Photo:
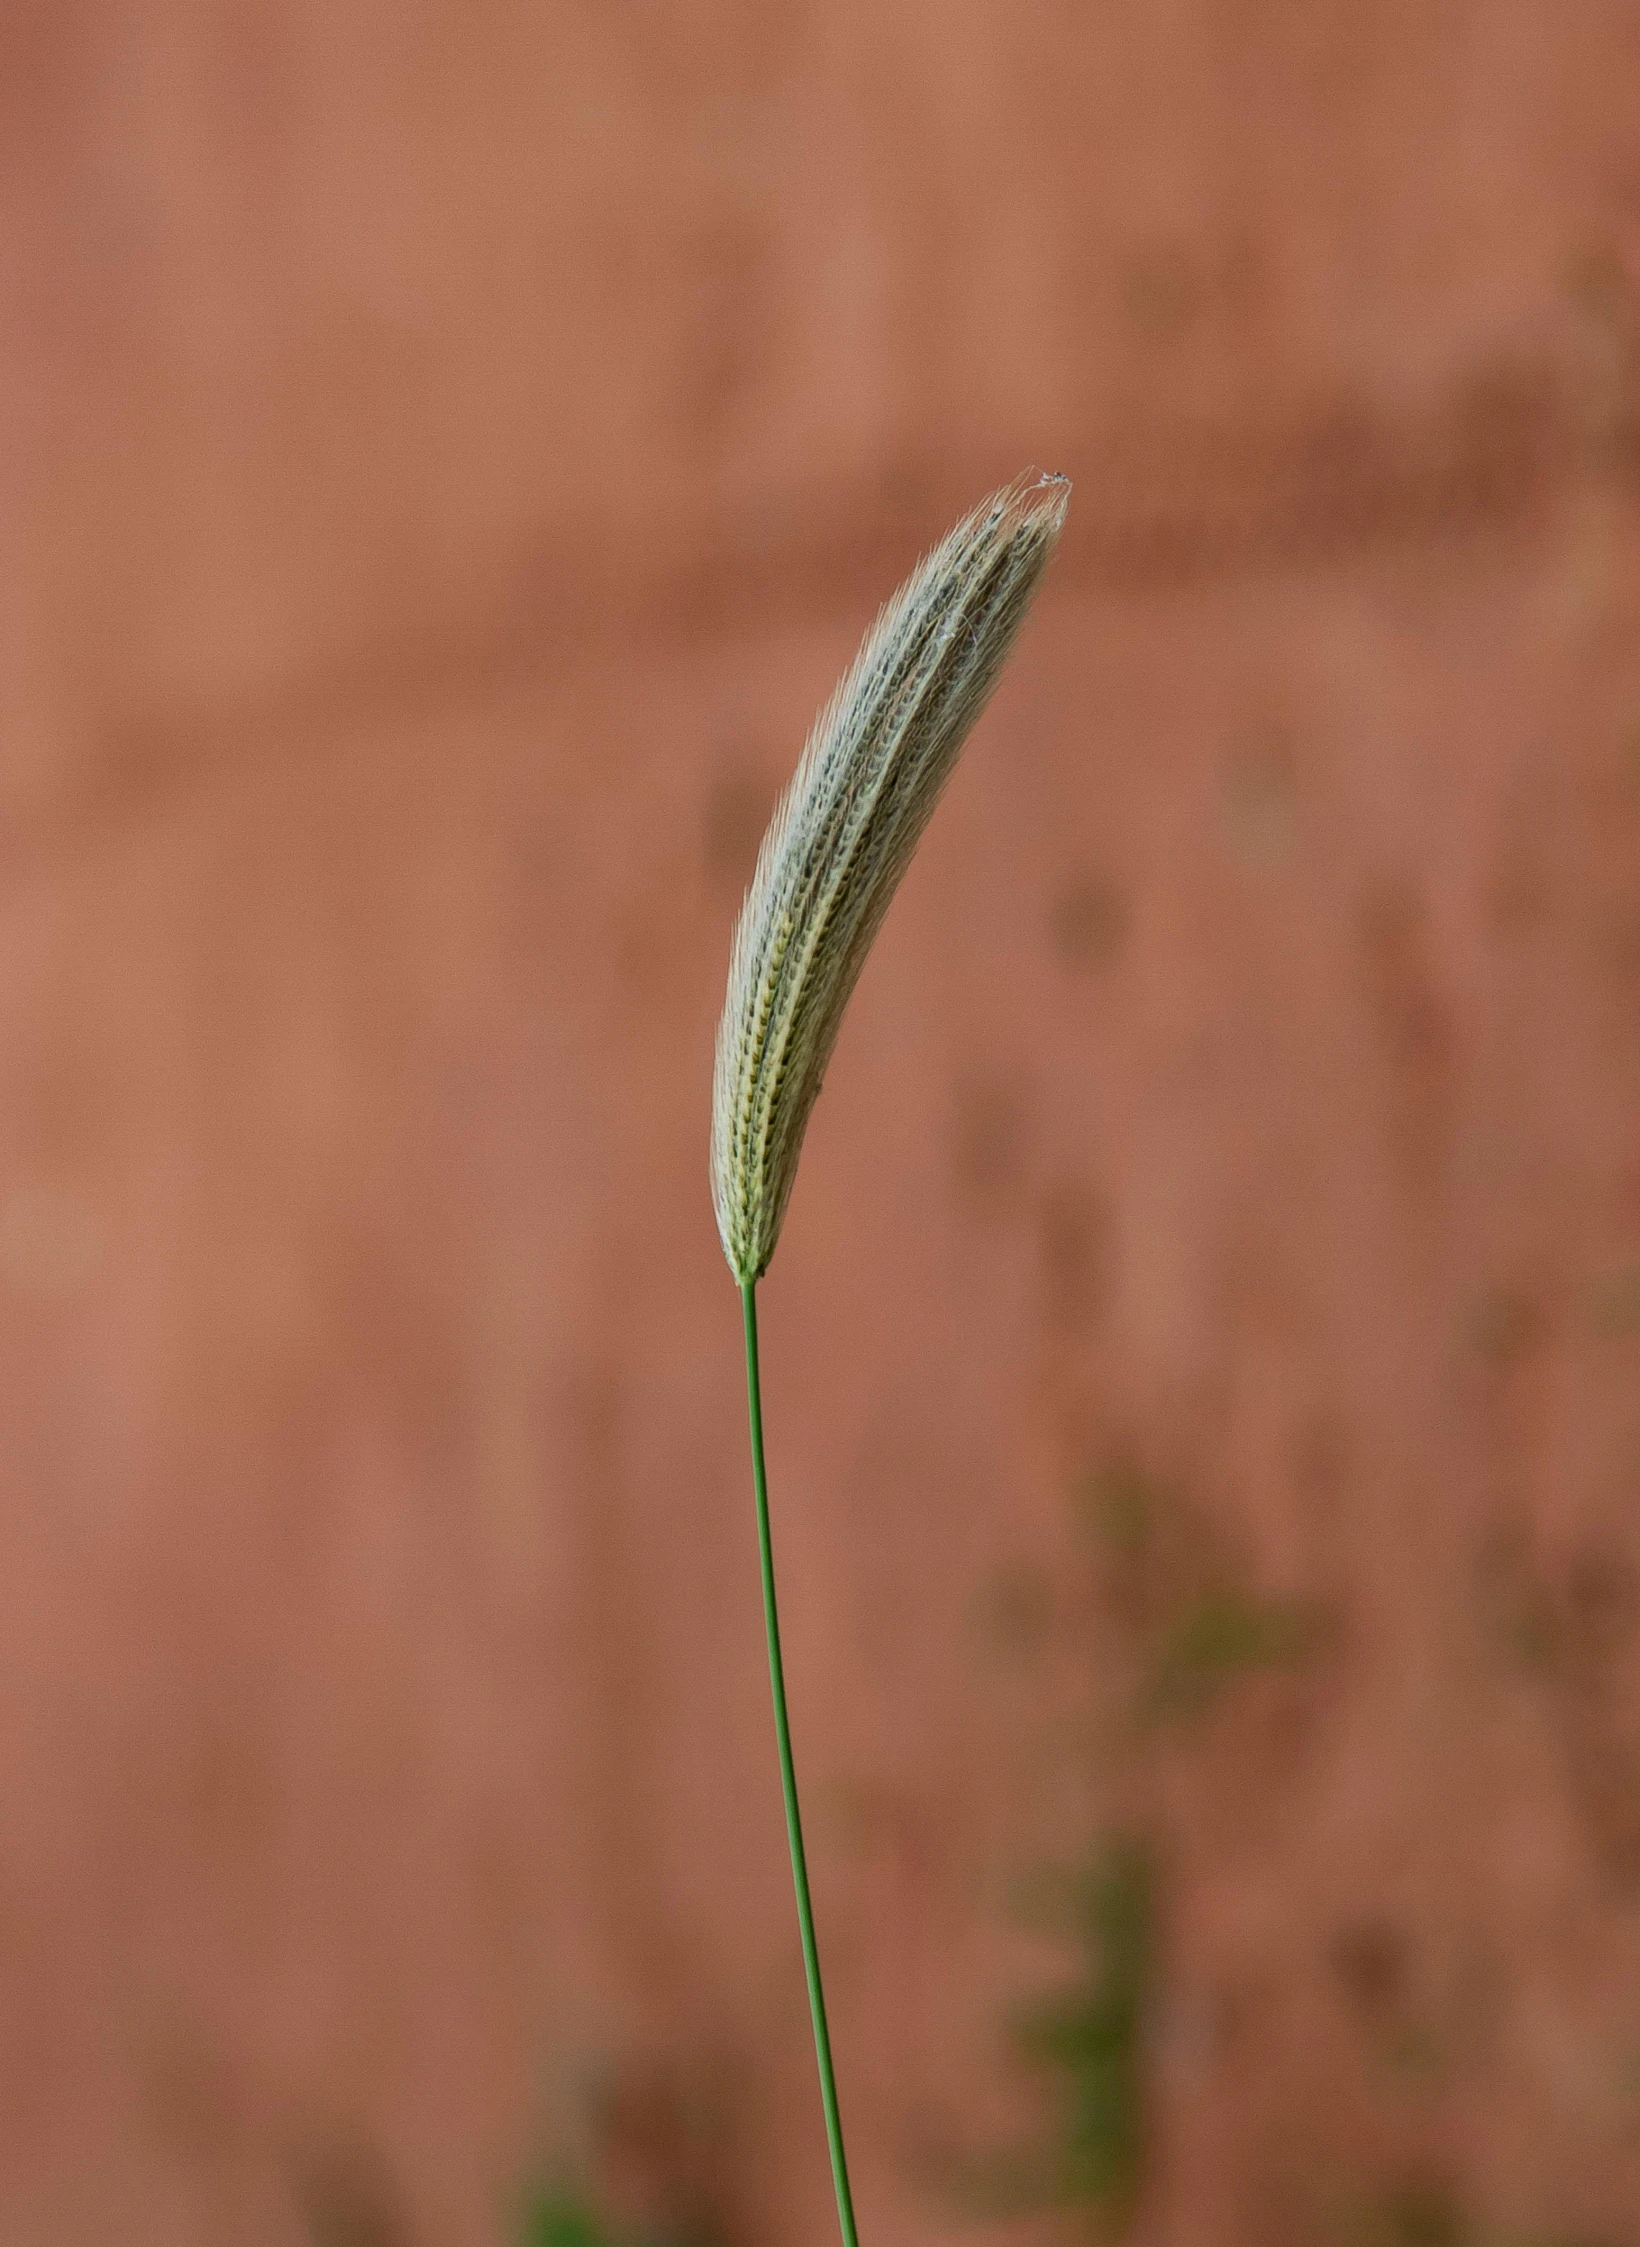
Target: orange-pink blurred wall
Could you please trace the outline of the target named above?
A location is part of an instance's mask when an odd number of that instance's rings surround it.
[[[861,2219],[871,2247],[1085,2235],[1091,2216],[961,2232],[964,2164],[1055,2127],[1052,2094],[1009,2061],[1007,2019],[1078,1963],[1016,1922],[1019,1885],[1137,1842],[1155,1867],[1159,1938],[1140,2021],[1139,2247],[1505,2247],[1640,2236],[1640,17],[1628,0],[408,0],[13,0],[0,11],[0,2237],[7,2247],[477,2247],[506,2240],[527,2174],[560,2161],[612,2226],[698,2247],[821,2247],[831,2221],[763,1675],[736,1309],[704,1183],[710,1047],[732,922],[765,813],[874,606],[956,513],[1031,460],[1076,480],[1068,531],[1039,607],[869,964],[828,1081],[763,1309],[774,1500],[799,1758]]]

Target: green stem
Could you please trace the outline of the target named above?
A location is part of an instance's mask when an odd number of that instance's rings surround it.
[[[742,1286],[750,1430],[769,1668],[789,1846],[831,2165],[844,2247],[858,2247],[813,1918],[787,1710],[768,1507],[761,1403],[755,1280]]]

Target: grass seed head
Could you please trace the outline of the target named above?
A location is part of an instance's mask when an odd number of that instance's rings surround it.
[[[804,1132],[845,1008],[875,933],[962,747],[993,687],[1062,527],[1071,487],[1064,477],[1027,475],[984,500],[921,563],[885,607],[816,724],[764,839],[734,938],[726,999],[716,1047],[711,1165],[714,1208],[727,1261],[742,1286],[762,1276],[772,1256],[796,1172]]]

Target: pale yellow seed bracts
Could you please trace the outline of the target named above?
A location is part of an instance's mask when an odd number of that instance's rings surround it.
[[[803,1134],[850,995],[883,915],[974,722],[985,705],[1062,527],[1071,487],[1062,476],[1027,476],[992,495],[950,532],[884,607],[854,663],[818,719],[768,830],[737,927],[716,1051],[711,1166],[714,1206],[726,1258],[742,1286],[762,1276],[772,1256],[796,1173]]]

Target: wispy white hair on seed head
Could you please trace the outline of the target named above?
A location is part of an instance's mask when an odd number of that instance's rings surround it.
[[[796,1172],[803,1134],[850,995],[880,922],[962,747],[992,689],[1062,527],[1071,487],[1063,476],[1028,474],[981,503],[924,559],[886,606],[817,722],[765,837],[734,938],[725,1007],[717,1035],[711,1162],[714,1207],[726,1258],[742,1287],[762,1276],[772,1256]]]

